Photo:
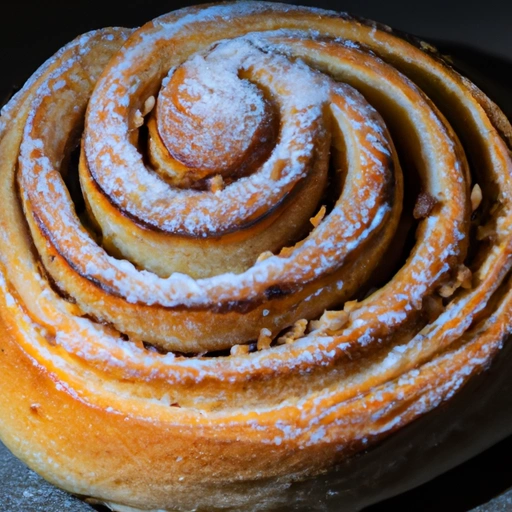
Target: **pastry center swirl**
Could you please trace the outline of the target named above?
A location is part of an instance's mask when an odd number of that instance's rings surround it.
[[[271,101],[265,98],[263,91],[250,81],[251,73],[240,67],[239,51],[229,51],[229,45],[223,45],[206,56],[196,56],[171,72],[158,94],[157,117],[158,133],[151,136],[156,146],[159,135],[169,154],[176,162],[170,162],[165,172],[165,164],[157,165],[171,182],[178,186],[199,182],[205,178],[219,176],[216,190],[236,178],[250,173],[267,157],[274,144],[276,122]],[[245,74],[248,78],[242,78],[240,74]]]

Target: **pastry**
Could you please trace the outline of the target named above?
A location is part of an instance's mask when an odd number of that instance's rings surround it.
[[[1,438],[27,464],[59,487],[109,504],[115,510],[157,510],[271,507],[289,482],[311,477],[368,447],[449,399],[469,378],[487,367],[509,333],[512,301],[507,279],[511,256],[511,127],[497,106],[426,43],[398,36],[385,26],[328,11],[261,2],[204,5],[169,13],[136,30],[112,28],[85,34],[62,49],[39,70],[1,112],[0,137],[1,248],[0,252]]]

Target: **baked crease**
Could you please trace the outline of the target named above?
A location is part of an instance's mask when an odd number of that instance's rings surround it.
[[[451,397],[471,377],[487,367],[510,330],[511,183],[510,126],[497,107],[426,45],[404,40],[386,28],[337,13],[260,1],[189,8],[162,16],[137,30],[105,29],[81,36],[51,58],[4,108],[0,119],[1,277],[0,314],[2,356],[1,437],[9,448],[48,480],[72,492],[106,502],[116,510],[157,510],[270,507],[290,482],[314,475],[383,438]],[[78,172],[85,208],[80,212],[65,182],[76,144],[80,144]],[[414,233],[414,246],[406,248],[407,234]]]

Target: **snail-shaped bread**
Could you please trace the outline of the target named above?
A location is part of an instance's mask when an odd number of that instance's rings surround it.
[[[135,30],[111,28],[85,34],[63,48],[41,68],[4,108],[0,120],[0,358],[0,437],[14,453],[51,482],[74,493],[97,498],[117,510],[165,510],[270,505],[284,484],[317,474],[379,440],[450,398],[470,377],[486,368],[511,329],[512,297],[507,277],[512,261],[511,127],[499,109],[472,83],[457,73],[426,43],[401,38],[386,27],[329,11],[263,2],[210,4],[169,13]]]

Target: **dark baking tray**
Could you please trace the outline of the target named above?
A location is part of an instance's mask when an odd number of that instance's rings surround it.
[[[392,436],[368,452],[351,459],[328,474],[293,486],[283,496],[282,510],[355,511],[379,512],[385,510],[466,512],[482,504],[481,510],[512,510],[511,492],[496,498],[512,485],[512,469],[509,463],[512,452],[512,359],[512,342],[508,342],[488,371],[474,379],[450,401]],[[93,510],[90,506],[49,485],[14,458],[0,444],[0,510],[8,512],[55,511],[84,512]],[[512,62],[463,45],[433,41],[443,52],[452,56],[456,67],[476,82],[503,110],[512,120]],[[40,63],[67,40],[90,28],[113,24],[106,14],[98,16],[97,21],[71,18],[64,30],[70,33],[44,40],[41,56],[18,60],[15,67],[5,69],[0,78],[0,99],[7,96],[15,86],[19,86]],[[152,8],[139,8],[141,15],[131,23],[125,19],[118,19],[117,24],[134,25],[172,8],[152,3]],[[2,41],[2,61],[10,51],[13,56],[24,49],[19,46],[11,48]]]

